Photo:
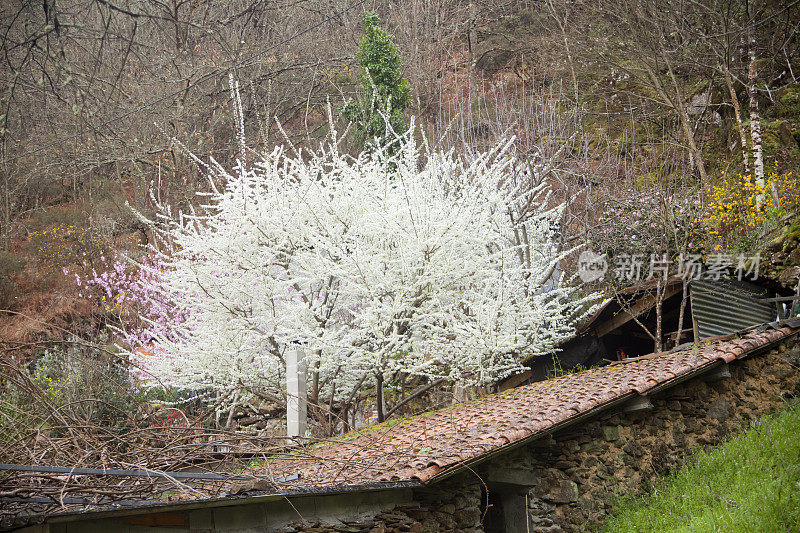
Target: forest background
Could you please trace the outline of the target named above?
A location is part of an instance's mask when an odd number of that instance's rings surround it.
[[[270,436],[279,433],[284,406],[280,398],[259,398],[233,406],[210,405],[179,391],[131,390],[125,361],[120,358],[112,328],[126,321],[115,291],[80,291],[75,280],[127,279],[117,258],[137,255],[155,236],[134,211],[152,218],[159,203],[185,210],[198,206],[209,185],[202,166],[189,154],[232,168],[239,154],[231,80],[238,82],[247,150],[268,153],[276,144],[315,147],[328,132],[328,101],[342,130],[365,93],[358,53],[364,9],[375,10],[402,58],[404,115],[437,147],[473,154],[513,134],[517,158],[543,169],[556,201],[568,201],[559,238],[568,245],[583,244],[597,251],[651,254],[761,254],[763,272],[795,290],[800,272],[800,168],[800,94],[798,48],[800,1],[510,1],[402,0],[382,2],[299,0],[79,0],[38,2],[14,0],[0,7],[0,196],[0,345],[5,394],[2,411],[7,438],[28,444],[35,426],[94,426],[91,439],[116,447],[95,424],[129,427],[204,426],[224,432],[245,428]],[[463,399],[465,391],[434,381],[399,379],[387,385],[397,416]],[[344,431],[340,405],[312,408],[312,433],[322,436]],[[348,409],[365,415],[375,403],[375,391],[365,388]],[[365,140],[354,134],[344,149],[356,154]],[[156,456],[158,447],[145,438],[141,445]],[[651,332],[658,347],[662,332]]]

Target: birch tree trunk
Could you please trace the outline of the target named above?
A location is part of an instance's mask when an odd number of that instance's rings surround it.
[[[654,343],[654,353],[659,353],[663,351],[663,344],[662,340],[663,334],[663,326],[662,322],[664,293],[666,289],[666,276],[663,278],[658,279],[657,288],[656,317],[656,329]]]
[[[753,155],[753,170],[755,183],[758,188],[757,209],[761,209],[764,203],[764,185],[765,179],[764,175],[763,152],[760,119],[757,100],[756,84],[757,78],[757,64],[755,47],[756,43],[753,28],[753,19],[752,14],[754,10],[751,2],[748,2],[748,51],[749,55],[748,86],[751,143]]]

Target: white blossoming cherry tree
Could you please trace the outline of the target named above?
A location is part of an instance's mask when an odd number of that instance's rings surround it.
[[[453,153],[432,153],[415,143],[413,129],[396,139],[398,149],[390,158],[384,149],[371,149],[354,158],[339,151],[336,133],[317,151],[298,153],[279,147],[259,160],[229,172],[214,162],[208,168],[213,186],[201,212],[174,216],[165,209],[162,236],[172,251],[160,257],[163,296],[183,319],[154,334],[157,354],[139,362],[164,384],[193,390],[215,389],[221,398],[280,397],[285,381],[285,350],[302,346],[306,354],[310,403],[332,416],[345,416],[352,402],[374,394],[382,421],[386,380],[398,376],[417,376],[418,384],[441,379],[470,384],[487,383],[519,370],[522,357],[551,352],[557,343],[572,333],[576,310],[585,308],[588,298],[575,299],[573,287],[551,281],[558,263],[571,251],[559,249],[557,227],[565,206],[552,204],[546,183],[526,188],[516,187],[524,170],[512,155],[511,141],[466,160]]]

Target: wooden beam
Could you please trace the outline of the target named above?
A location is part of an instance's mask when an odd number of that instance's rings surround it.
[[[773,298],[769,298],[757,299],[756,301],[763,303],[778,302],[785,302],[800,299],[797,295],[793,296],[779,297]]]
[[[623,406],[623,411],[627,413],[631,413],[644,411],[653,409],[653,405],[647,396],[640,396],[637,398],[635,398]]]
[[[186,527],[188,521],[185,513],[181,512],[165,512],[161,513],[154,513],[129,516],[124,518],[124,523],[131,525],[147,526],[152,527]]]
[[[657,303],[657,294],[654,292],[641,298],[631,306],[629,310],[622,309],[622,312],[606,322],[598,326],[594,330],[596,335],[600,337],[620,327],[633,319],[652,307]],[[671,288],[667,286],[663,299],[665,300],[682,291],[682,285],[676,285]]]
[[[718,381],[724,379],[730,378],[731,376],[730,370],[728,364],[725,364],[720,367],[713,370],[702,376],[701,380],[708,382]]]
[[[487,483],[492,484],[508,486],[514,486],[526,488],[540,484],[542,480],[531,470],[522,468],[514,468],[513,466],[501,465],[495,465],[491,463],[487,470],[484,479]]]

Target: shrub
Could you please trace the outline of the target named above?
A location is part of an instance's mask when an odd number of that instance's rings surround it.
[[[135,264],[125,259],[122,255],[114,253],[107,259],[104,255],[94,267],[86,261],[80,265],[84,275],[74,274],[79,298],[94,300],[119,328],[119,340],[132,349],[147,348],[153,337],[167,332],[170,323],[183,320],[183,315],[173,313],[171,306],[161,298],[164,291],[162,284],[163,266],[157,256],[149,255],[142,258],[140,263]],[[69,276],[69,270],[64,268],[64,274]]]
[[[36,211],[31,217],[28,227],[37,230],[41,230],[60,225],[73,226],[86,226],[88,219],[86,213],[79,209],[59,206]]]
[[[49,400],[54,404],[63,408],[72,420],[85,420],[112,426],[120,425],[130,413],[135,412],[138,401],[137,393],[122,362],[109,354],[92,353],[76,345],[65,347],[60,346],[47,350],[33,362],[33,377]]]
[[[598,219],[598,223],[591,233],[593,243],[600,251],[609,255],[642,254],[646,259],[652,254],[665,254],[671,259],[682,253],[697,253],[701,250],[697,220],[700,212],[700,203],[698,195],[690,191],[686,194],[681,194],[653,189],[644,191],[628,190],[622,195],[607,202],[604,210]]]
[[[62,271],[67,265],[80,264],[86,262],[90,264],[103,259],[105,251],[105,243],[98,233],[82,227],[62,223],[48,229],[31,232],[29,236],[30,246],[39,263],[40,271],[46,275],[52,275]]]
[[[709,248],[719,249],[748,243],[759,233],[773,221],[800,207],[800,184],[791,172],[780,174],[773,173],[766,177],[763,187],[759,186],[750,176],[723,174],[721,182],[707,188],[705,208],[701,221],[707,231],[710,244]],[[762,205],[758,206],[758,198],[762,194],[764,199]],[[777,191],[778,203],[773,197],[773,189]]]

